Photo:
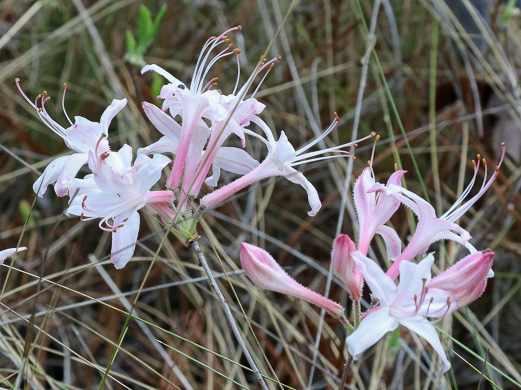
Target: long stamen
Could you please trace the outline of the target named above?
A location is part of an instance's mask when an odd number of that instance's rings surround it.
[[[502,143],[502,155],[498,164],[495,169],[495,171],[491,177],[487,182],[483,184],[479,192],[473,197],[456,210],[453,211],[451,215],[447,216],[443,219],[448,221],[453,222],[460,218],[464,213],[470,209],[475,202],[480,199],[483,194],[488,190],[499,174],[499,170],[503,162],[505,156],[506,150],[505,145],[506,144]],[[486,169],[486,162],[483,158],[483,162]]]
[[[66,113],[65,104],[65,97],[66,93],[67,85],[65,82],[63,86],[62,104],[62,108],[65,115],[70,124],[73,125],[73,123],[70,118],[67,112]]]
[[[36,110],[38,110],[38,108],[35,101],[35,103],[34,103],[29,99],[23,91],[20,85],[20,79],[16,77],[15,82],[18,89],[21,94],[30,105]],[[38,95],[37,99],[38,99],[40,95]]]
[[[262,78],[254,91],[251,97],[251,98],[255,98],[254,97],[260,88],[267,76],[274,66],[274,63],[271,63],[267,71]]]
[[[335,118],[329,127],[318,137],[311,141],[306,145],[298,150],[299,151],[296,152],[298,156],[313,146],[318,143],[333,131],[337,125],[339,121],[338,113],[334,113]]]
[[[343,153],[342,155],[333,155],[325,156],[308,160],[302,161],[298,161],[300,162],[290,164],[291,167],[294,167],[300,165],[329,159],[344,158],[350,158],[348,157],[357,158],[352,154],[348,152],[338,151],[336,151],[340,153],[344,152]]]
[[[212,86],[216,86],[217,84],[218,77],[214,77],[208,82],[202,90],[201,92],[205,92],[205,91],[210,89]]]
[[[235,86],[232,94],[235,95],[237,89],[239,84],[240,78],[240,70],[241,72],[240,65],[240,61],[239,57],[241,53],[241,50],[237,48],[232,51],[238,55],[236,56],[237,62],[237,77]]]
[[[456,201],[441,217],[441,219],[444,219],[448,217],[461,203],[467,196],[470,192],[474,185],[479,170],[479,166],[481,162],[481,157],[478,153],[477,157],[478,161],[476,164],[476,160],[472,160],[473,167],[474,173],[472,178],[469,184],[460,196]]]
[[[380,135],[376,135],[372,150],[370,162],[369,166],[371,169],[372,172],[373,160],[374,162],[374,157],[376,146],[376,144],[380,138]]]
[[[214,57],[206,67],[205,71],[200,78],[196,89],[197,93],[202,93],[201,86],[208,73],[215,63],[219,60],[225,57],[233,54],[233,52],[229,52],[229,51],[233,46],[233,44],[229,44],[226,48],[222,50],[219,54]]]

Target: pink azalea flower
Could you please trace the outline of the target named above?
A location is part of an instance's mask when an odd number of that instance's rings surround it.
[[[18,252],[27,250],[27,248],[25,247],[19,247],[17,248],[11,248],[0,251],[0,265],[4,263],[5,260],[13,255]]]
[[[352,254],[356,251],[355,243],[345,234],[341,234],[334,240],[331,257],[332,261],[331,268],[332,272],[347,286],[352,300],[358,301],[361,298],[363,285],[363,276],[353,260]]]
[[[332,316],[339,319],[343,315],[344,311],[342,306],[303,286],[287,274],[278,264],[268,252],[258,247],[245,243],[241,243],[241,251],[240,256],[241,264],[245,272],[252,281],[261,288],[296,297],[316,305],[324,309]]]
[[[152,159],[141,153],[132,166],[132,147],[125,145],[116,153],[98,153],[89,152],[89,168],[94,172],[83,179],[71,180],[68,184],[69,191],[72,199],[65,213],[79,216],[83,219],[101,218],[99,225],[102,230],[112,232],[112,253],[111,260],[117,269],[123,268],[133,255],[139,230],[140,220],[138,210],[145,206],[149,206],[156,211],[173,214],[169,208],[174,196],[170,191],[150,191],[150,189],[160,178],[162,169],[171,161],[166,157],[156,153]]]
[[[392,260],[401,253],[401,241],[395,231],[384,224],[388,222],[400,206],[400,201],[382,192],[377,193],[369,191],[375,186],[374,174],[371,167],[367,167],[357,179],[353,187],[354,197],[354,203],[358,218],[359,230],[358,250],[366,255],[371,241],[376,233],[380,234],[384,240],[386,244],[388,252],[388,258]],[[402,170],[397,170],[388,179],[387,186],[394,185],[401,186],[401,177],[407,172]]]
[[[203,160],[206,153],[204,149],[211,134],[213,135],[204,121],[200,119],[194,131],[187,155],[185,172],[182,186],[183,192],[195,197],[199,192],[203,182],[212,186],[216,186],[222,169],[232,173],[244,175],[260,164],[243,150],[235,147],[217,147],[217,152],[213,153],[213,157]],[[181,126],[170,116],[154,105],[144,102],[143,107],[147,116],[157,129],[164,135],[161,139],[149,146],[138,150],[138,154],[164,153],[168,152],[176,154],[178,149],[182,130]],[[213,173],[212,177],[207,178],[208,171],[198,169],[204,161],[209,161],[213,167]]]
[[[379,306],[364,317],[356,331],[347,337],[348,350],[355,360],[365,351],[381,339],[385,334],[394,330],[400,325],[404,326],[426,340],[440,356],[444,364],[442,372],[449,370],[450,366],[439,338],[434,327],[428,318],[440,319],[457,308],[454,293],[445,290],[427,287],[431,278],[431,268],[435,258],[430,254],[418,264],[403,261],[400,265],[400,279],[398,287],[392,278],[386,275],[377,263],[365,256],[360,252],[354,252],[353,257],[372,293],[379,300]]]
[[[469,241],[472,235],[455,223],[488,189],[496,179],[505,154],[505,147],[503,143],[503,152],[500,161],[491,178],[487,182],[487,166],[485,160],[485,178],[479,192],[473,197],[464,203],[475,182],[481,160],[474,164],[474,175],[469,185],[448,211],[438,218],[433,207],[426,201],[412,192],[400,186],[392,184],[386,186],[376,183],[370,191],[381,191],[387,195],[393,197],[411,209],[418,216],[418,223],[414,234],[409,243],[388,271],[387,274],[394,279],[398,276],[400,263],[404,260],[409,261],[419,254],[424,253],[430,245],[439,240],[451,240],[462,244],[472,253],[477,251]]]
[[[41,107],[37,106],[40,95],[36,98],[33,104],[22,90],[17,79],[16,84],[21,94],[37,112],[44,124],[62,138],[68,147],[76,153],[58,158],[52,161],[33,185],[33,189],[41,198],[46,191],[48,186],[55,183],[55,191],[58,196],[63,196],[67,194],[67,183],[76,177],[78,171],[88,162],[88,153],[97,149],[101,153],[111,151],[107,139],[109,125],[112,120],[127,104],[127,99],[114,99],[109,107],[104,111],[99,122],[92,122],[82,117],[76,116],[74,124],[66,113],[62,98],[62,105],[64,113],[70,124],[69,128],[65,128],[52,119],[45,109],[45,104],[49,99],[44,91],[41,97]],[[64,85],[64,98],[66,89]]]
[[[271,131],[263,121],[258,118],[251,119],[263,129],[266,135],[267,139],[256,135],[268,146],[268,154],[261,164],[250,172],[231,183],[203,197],[200,203],[202,208],[214,207],[242,189],[256,182],[269,177],[283,176],[292,182],[301,185],[306,191],[308,195],[308,199],[311,209],[308,214],[314,217],[321,207],[321,203],[316,190],[314,186],[306,179],[304,175],[295,169],[294,167],[304,164],[339,157],[353,156],[348,153],[339,149],[347,147],[374,136],[374,133],[357,141],[313,152],[305,152],[310,148],[315,145],[326,136],[335,128],[338,121],[338,116],[335,121],[322,135],[298,150],[294,149],[282,130],[279,140],[275,141]],[[341,153],[340,155],[322,156],[329,152],[337,152]],[[247,134],[255,134],[248,131]]]

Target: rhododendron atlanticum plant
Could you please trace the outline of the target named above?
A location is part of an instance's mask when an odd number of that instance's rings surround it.
[[[281,57],[261,58],[241,87],[241,50],[233,48],[232,37],[242,29],[236,26],[208,39],[201,50],[189,82],[182,81],[158,64],[145,65],[141,70],[142,75],[152,72],[166,80],[159,93],[160,105],[145,101],[140,104],[145,117],[162,136],[155,142],[140,146],[134,154],[134,148],[121,142],[116,149],[109,144],[109,128],[113,120],[127,105],[127,98],[113,99],[96,123],[77,115],[72,122],[65,109],[65,85],[61,106],[70,126],[64,127],[51,117],[46,108],[49,98],[45,92],[32,101],[23,91],[17,78],[16,87],[44,124],[64,140],[71,153],[53,160],[32,187],[38,197],[50,196],[45,189],[54,184],[56,195],[70,197],[64,214],[79,217],[80,221],[97,220],[100,230],[111,233],[111,261],[117,270],[125,267],[134,255],[139,237],[141,214],[146,211],[156,216],[166,233],[172,233],[194,251],[223,307],[230,326],[261,387],[268,389],[242,338],[226,299],[220,290],[199,244],[198,225],[203,215],[212,211],[246,188],[266,178],[282,177],[304,188],[296,194],[307,197],[309,217],[317,216],[322,207],[319,189],[312,176],[302,170],[303,165],[353,157],[356,144],[372,138],[379,140],[375,132],[367,132],[357,140],[320,147],[325,139],[338,129],[340,120],[336,112],[330,127],[298,149],[289,141],[295,138],[292,129],[275,131],[261,118],[269,108],[256,99],[257,91]],[[384,184],[377,181],[373,167],[374,148],[369,167],[362,171],[353,184],[353,208],[356,213],[355,236],[340,233],[333,241],[327,284],[333,279],[342,287],[341,303],[347,295],[352,309],[349,317],[347,307],[329,298],[329,283],[322,295],[299,283],[265,249],[243,242],[239,257],[244,272],[252,282],[261,288],[297,298],[316,305],[341,323],[346,331],[347,352],[355,360],[389,333],[401,326],[418,335],[431,346],[443,362],[442,373],[452,367],[434,324],[446,316],[472,302],[483,294],[492,272],[494,252],[478,251],[471,242],[471,234],[457,222],[490,187],[498,175],[505,153],[503,144],[503,153],[495,171],[489,179],[485,160],[478,158],[470,184],[447,212],[439,217],[429,203],[401,183],[407,171],[395,169]],[[450,267],[436,274],[434,264],[438,256],[429,248],[439,240],[452,240],[470,253]],[[232,91],[217,89],[219,78],[211,73],[229,56],[238,62]],[[397,229],[390,222],[401,206],[408,207],[417,218],[416,227],[407,243],[402,242],[403,228]],[[386,247],[383,262],[376,259],[371,247],[377,235]],[[481,165],[485,166],[484,181],[477,193],[470,198]],[[364,291],[366,285],[370,291],[370,304],[364,313]],[[10,249],[0,252],[0,263],[17,250]],[[112,137],[112,145],[119,141]]]

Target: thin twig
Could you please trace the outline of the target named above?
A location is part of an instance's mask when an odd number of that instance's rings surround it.
[[[352,363],[351,355],[348,354],[348,356],[344,365],[343,373],[342,376],[340,384],[338,389],[341,390],[343,390],[347,379],[348,374],[349,374]]]
[[[223,307],[226,317],[239,344],[262,389],[265,390],[269,390],[245,343],[234,319],[230,308],[215,279],[203,253],[199,245],[199,239],[188,241],[188,247],[192,248],[208,277],[212,287]]]

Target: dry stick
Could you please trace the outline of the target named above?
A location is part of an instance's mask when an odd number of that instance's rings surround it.
[[[193,240],[189,240],[187,244],[188,247],[192,248],[209,279],[210,283],[223,307],[229,324],[252,370],[263,390],[269,390],[245,343],[234,319],[230,308],[215,279],[203,253],[199,245],[199,238]]]
[[[341,390],[343,390],[347,379],[347,376],[350,370],[350,368],[352,364],[352,359],[350,359],[350,355],[348,353],[348,356],[344,365],[344,368],[340,384],[338,389]]]

